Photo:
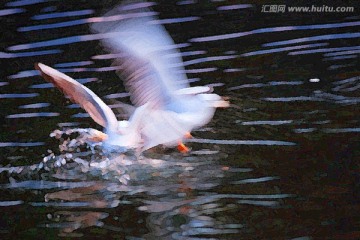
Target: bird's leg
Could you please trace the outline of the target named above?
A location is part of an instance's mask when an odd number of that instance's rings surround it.
[[[190,151],[188,147],[186,147],[184,143],[181,141],[179,141],[178,144],[177,149],[182,153],[188,153]]]
[[[181,141],[179,141],[178,144],[177,149],[178,147],[178,150],[182,153],[187,153],[191,150]],[[192,136],[190,132],[186,132],[186,135],[185,133],[184,138],[188,138],[186,139],[192,138]]]

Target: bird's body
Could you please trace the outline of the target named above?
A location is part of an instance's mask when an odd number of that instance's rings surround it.
[[[114,16],[124,16],[117,22],[100,22],[92,26],[93,30],[104,37],[102,41],[104,45],[110,52],[121,56],[113,62],[120,68],[117,72],[123,80],[125,85],[131,96],[131,100],[136,108],[128,121],[122,121],[118,122],[112,110],[97,96],[89,89],[64,74],[43,64],[37,64],[36,67],[47,81],[52,82],[75,102],[81,105],[97,123],[105,127],[107,136],[104,140],[107,144],[129,148],[141,146],[142,151],[160,145],[173,146],[182,141],[187,133],[208,123],[213,117],[216,107],[227,107],[229,103],[222,99],[219,95],[212,93],[212,88],[207,86],[197,87],[190,87],[185,74],[181,56],[175,45],[163,26],[157,23],[148,8],[132,8],[118,7],[104,16],[103,19],[110,19]]]
[[[144,145],[144,150],[160,144],[168,146],[172,146],[182,141],[185,135],[194,129],[202,126],[209,122],[213,116],[215,109],[209,106],[205,106],[209,103],[202,100],[200,96],[182,96],[170,102],[162,109],[158,109],[155,111],[151,111],[146,117],[147,120],[142,129],[143,138],[147,140]]]

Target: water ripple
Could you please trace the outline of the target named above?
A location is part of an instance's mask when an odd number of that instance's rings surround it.
[[[270,201],[248,200],[238,200],[240,201],[236,201],[240,204],[244,204],[257,206],[270,207],[275,207],[280,206],[280,203],[277,201]]]
[[[198,139],[193,138],[195,139],[189,139],[187,140],[188,142],[201,143],[215,144],[224,145],[263,145],[274,146],[278,145],[283,146],[292,146],[296,145],[296,143],[284,141],[270,140],[224,140],[206,139],[196,138]]]
[[[183,72],[187,73],[200,73],[213,72],[217,70],[219,68],[212,67],[210,68],[206,68],[192,69],[188,69]]]
[[[36,25],[17,28],[19,32],[25,32],[42,30],[68,27],[80,25],[92,23],[110,21],[115,21],[120,20],[126,18],[146,16],[151,16],[157,14],[153,12],[146,12],[142,13],[130,14],[115,15],[104,17],[96,17],[80,19],[61,22],[46,24]],[[152,21],[149,23],[156,24],[167,24],[185,22],[192,21],[200,19],[199,17],[184,17],[182,18],[177,18],[157,20]]]
[[[166,24],[179,23],[186,22],[195,21],[200,19],[200,17],[192,16],[188,17],[175,18],[165,19],[161,19],[150,21],[151,24]]]
[[[43,89],[52,88],[55,86],[51,83],[43,83],[41,84],[36,84],[29,86],[29,88],[38,89]]]
[[[89,15],[93,13],[95,11],[87,9],[89,10],[68,11],[66,12],[59,12],[44,14],[35,15],[31,18],[34,20],[41,20],[57,18],[69,17],[76,16]]]
[[[50,55],[62,53],[62,50],[54,49],[52,50],[37,51],[27,52],[9,53],[4,52],[0,52],[0,59],[2,58],[6,59],[7,58],[15,58],[28,57],[39,56],[46,55]]]
[[[80,35],[68,37],[59,38],[50,40],[43,41],[24,44],[14,45],[7,48],[8,50],[13,51],[25,50],[34,48],[38,48],[54,46],[66,45],[76,43],[82,42],[99,40],[107,38],[116,37],[118,37],[125,33],[113,32],[108,32],[110,33],[102,34],[94,34]],[[180,48],[189,46],[190,45],[186,43],[184,44],[177,44],[170,46],[165,46],[161,49],[177,48]]]
[[[201,63],[213,61],[217,61],[224,60],[233,59],[239,56],[235,55],[229,55],[231,56],[226,55],[224,56],[216,56],[200,58],[187,61],[186,60],[183,64],[183,66],[187,66],[196,64]]]
[[[23,78],[35,76],[39,75],[39,72],[36,70],[24,70],[26,71],[21,71],[15,74],[8,76],[9,79],[14,79]]]
[[[237,181],[232,182],[232,184],[239,184],[256,183],[265,182],[275,180],[281,179],[278,177],[261,177],[259,178],[253,178],[245,179]]]
[[[7,115],[6,118],[15,119],[19,118],[23,118],[44,117],[53,117],[58,116],[61,114],[54,112],[35,112],[33,113],[25,113],[17,114]]]
[[[360,49],[360,46],[353,46],[349,47],[345,47],[327,48],[314,49],[298,51],[290,52],[289,55],[297,55],[308,54],[319,53],[326,52],[324,53],[332,52],[336,52],[346,50],[355,50]]]
[[[43,83],[41,84],[36,84],[29,86],[29,88],[38,89],[43,89],[52,88],[55,86],[51,83]],[[80,78],[78,79],[74,79],[77,81],[82,84],[86,84],[86,83],[98,81],[98,79],[96,78]],[[35,74],[33,75],[37,75],[39,74]]]
[[[59,63],[54,65],[54,67],[59,68],[73,67],[84,66],[90,65],[94,63],[93,61],[79,61],[77,62],[73,62]]]
[[[236,86],[228,88],[229,91],[245,88],[255,88],[268,87],[273,86],[290,85],[300,85],[304,83],[303,81],[271,81],[273,82],[263,83],[247,84],[239,85],[241,86]]]
[[[122,98],[129,97],[130,95],[129,93],[125,92],[121,93],[110,94],[103,97],[105,98],[110,99],[118,98]]]
[[[262,100],[273,102],[287,102],[306,101],[323,101],[332,102],[340,104],[355,104],[360,102],[360,98],[354,97],[350,97],[324,92],[319,90],[315,90],[312,96],[305,96],[285,97],[272,97],[262,98]]]
[[[338,95],[326,92],[319,90],[315,91],[314,92],[314,97],[316,97],[324,101],[328,101],[343,104],[354,104],[360,102],[360,98],[354,97],[349,97],[341,95]]]
[[[37,207],[67,207],[71,208],[78,207],[87,207],[91,206],[91,203],[87,202],[32,202],[28,203],[32,206]]]
[[[253,121],[241,122],[241,125],[275,125],[273,126],[277,125],[281,125],[294,123],[293,122],[293,120],[278,120],[276,121]]]
[[[0,10],[0,16],[4,16],[11,15],[19,13],[25,12],[25,9],[19,8],[15,8],[11,9],[4,9]]]
[[[175,3],[178,5],[188,5],[197,3],[197,0],[181,0]]]
[[[353,77],[337,81],[332,83],[332,84],[337,85],[342,85],[342,84],[355,82],[359,80],[360,80],[360,76],[357,76]]]
[[[74,109],[81,108],[79,104],[74,103],[72,104],[71,104],[65,107],[67,108]]]
[[[74,114],[70,117],[75,118],[88,118],[91,116],[87,113],[76,113],[78,114]]]
[[[151,7],[157,4],[154,2],[140,2],[142,1],[135,3],[127,3],[129,4],[119,6],[119,9],[125,11],[133,10],[138,9]]]
[[[333,28],[352,27],[359,26],[360,24],[360,21],[359,21],[354,22],[337,23],[327,24],[308,25],[292,26],[274,27],[257,29],[245,32],[241,32],[219,35],[203,37],[193,38],[188,41],[192,42],[205,42],[223,40],[237,38],[246,36],[254,34],[267,33],[277,32],[290,31],[299,30],[326,29]],[[263,45],[266,46],[272,46],[270,42],[269,45]]]
[[[315,131],[317,129],[315,128],[296,128],[298,129],[294,129],[292,130],[296,133],[310,133]]]
[[[39,96],[39,94],[37,93],[27,93],[23,94],[0,94],[0,99],[9,98],[11,99],[16,98],[31,98]]]
[[[213,202],[222,199],[226,198],[235,199],[281,199],[293,197],[295,196],[291,194],[243,194],[219,194],[215,195],[211,195],[202,197],[203,198],[200,197],[190,204],[193,205],[202,205],[206,203]]]
[[[338,81],[332,83],[333,85],[337,85],[331,89],[334,91],[343,92],[349,92],[357,90],[360,88],[360,76],[355,76],[357,77],[354,77]]]
[[[22,27],[18,28],[18,31],[21,32],[37,31],[40,30],[51,29],[67,27],[79,25],[86,24],[88,23],[88,19],[80,19],[78,20],[74,20],[63,22],[47,24],[38,25]]]
[[[221,6],[217,7],[217,10],[222,11],[234,10],[241,9],[251,8],[254,6],[251,4],[237,4],[235,5],[231,5]]]
[[[329,70],[335,70],[343,68],[347,68],[350,67],[355,66],[355,63],[350,63],[348,64],[336,64],[332,65],[327,68]]]
[[[17,0],[19,1],[15,1],[9,2],[5,5],[7,6],[16,7],[20,6],[24,6],[36,4],[45,2],[47,0]]]
[[[341,51],[333,53],[328,53],[324,54],[325,57],[336,56],[344,55],[359,54],[360,52],[360,47],[356,48],[358,49],[354,49],[347,51]]]
[[[329,133],[360,133],[360,127],[355,127],[353,128],[331,128],[323,129],[324,132]]]
[[[275,46],[285,45],[302,43],[303,42],[317,41],[324,40],[346,39],[353,38],[359,38],[360,36],[360,32],[356,32],[352,33],[347,33],[333,34],[321,35],[309,37],[300,38],[282,41],[273,42],[269,43],[263,44],[264,47]]]
[[[316,97],[304,96],[298,96],[296,97],[271,97],[263,98],[263,100],[273,102],[287,102],[304,101],[323,101],[325,100]]]
[[[325,46],[329,44],[327,43],[317,43],[319,44],[314,44],[302,45],[287,47],[278,48],[262,50],[255,51],[242,54],[240,55],[245,57],[250,56],[261,55],[265,54],[281,52],[294,50],[297,49],[309,48]]]
[[[0,207],[5,207],[19,205],[23,204],[24,202],[20,200],[16,200],[18,201],[0,201]]]
[[[56,182],[40,180],[41,181],[33,180],[27,180],[29,181],[13,182],[12,182],[8,184],[2,184],[1,183],[0,188],[7,189],[21,188],[24,189],[38,189],[36,190],[45,189],[69,189],[83,187],[88,187],[94,185],[94,182],[66,182],[62,182],[58,181]]]
[[[58,123],[57,125],[60,127],[73,127],[78,126],[81,124],[77,122],[65,122],[63,123]]]
[[[50,103],[35,103],[33,104],[22,105],[18,107],[21,109],[28,109],[37,108],[35,109],[47,107],[51,105]]]
[[[89,34],[87,35],[80,35],[67,37],[59,38],[51,40],[36,42],[25,44],[15,45],[7,48],[11,51],[16,51],[29,49],[45,47],[55,46],[72,44],[73,43],[83,42],[86,41],[99,40],[105,37],[104,36],[103,34]]]
[[[42,146],[46,143],[42,142],[0,142],[0,147],[29,147]]]
[[[195,228],[182,232],[182,236],[188,236],[205,235],[215,235],[224,234],[239,233],[239,230],[235,229],[225,229],[207,228]],[[198,239],[197,237],[196,239]]]
[[[198,55],[202,55],[207,53],[206,51],[202,50],[196,50],[198,51],[194,51],[182,52],[180,53],[182,57],[191,56]]]
[[[237,72],[241,72],[246,70],[246,68],[227,68],[229,69],[225,69],[222,71],[228,73]]]
[[[83,72],[101,72],[114,71],[119,69],[121,67],[117,66],[110,66],[112,67],[108,67],[88,68],[83,67],[73,68],[59,68],[58,70],[64,73]],[[17,73],[8,77],[10,79],[26,78],[27,77],[38,76],[39,74],[40,73],[36,70],[26,70]],[[96,78],[85,78],[88,79],[93,79],[90,81],[92,81]]]
[[[322,60],[327,61],[334,61],[338,60],[351,59],[356,58],[359,56],[357,55],[346,55],[344,56],[338,56],[325,58]]]

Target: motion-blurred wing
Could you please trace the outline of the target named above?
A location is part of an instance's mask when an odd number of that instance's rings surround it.
[[[158,24],[147,7],[139,5],[141,7],[136,8],[125,6],[119,6],[105,15],[102,19],[109,19],[109,16],[123,16],[121,20],[110,22],[106,21],[93,24],[92,28],[97,32],[104,34],[103,44],[113,53],[122,55],[114,63],[120,66],[119,75],[124,79],[125,85],[130,93],[133,103],[138,106],[142,105],[148,102],[153,102],[155,106],[160,106],[170,100],[171,96],[176,90],[189,87],[185,73],[181,56],[173,41],[162,25]]]
[[[94,121],[104,127],[110,130],[117,130],[117,120],[114,114],[110,108],[93,92],[89,89],[68,76],[52,68],[41,63],[36,63],[35,68],[40,71],[41,74],[45,80],[52,83],[60,90],[66,95],[74,102],[79,104],[83,109],[87,111]]]

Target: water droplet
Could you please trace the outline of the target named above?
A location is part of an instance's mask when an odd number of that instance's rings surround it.
[[[315,83],[320,82],[320,79],[318,78],[312,78],[308,80],[310,81],[308,82]]]

